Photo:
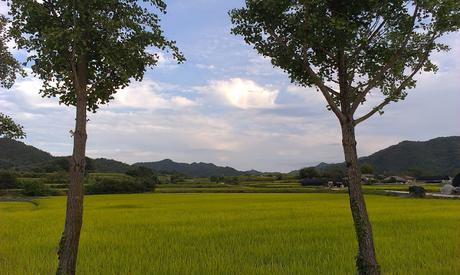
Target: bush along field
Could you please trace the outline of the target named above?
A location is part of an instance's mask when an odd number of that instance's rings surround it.
[[[94,195],[85,198],[84,221],[78,264],[79,274],[353,274],[356,243],[346,194],[154,194],[113,195]],[[367,195],[367,202],[373,224],[379,260],[384,274],[460,274],[460,237],[459,200],[426,200]],[[2,274],[52,274],[55,270],[56,245],[61,233],[65,207],[65,196],[37,199],[38,206],[23,202],[0,202],[0,239],[0,269]]]

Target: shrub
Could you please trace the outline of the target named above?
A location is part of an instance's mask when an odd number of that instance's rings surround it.
[[[320,176],[318,171],[317,171],[315,167],[308,167],[300,169],[299,173],[299,177],[300,179],[311,178],[317,178]]]
[[[410,186],[409,189],[409,193],[411,197],[413,197],[420,198],[425,197],[426,193],[426,189],[421,186]]]
[[[96,179],[94,183],[86,185],[85,190],[87,194],[111,194],[134,193],[141,193],[151,191],[153,190],[155,184],[150,180],[146,178],[133,179],[127,180],[129,179],[118,180],[110,178],[100,178]]]
[[[452,185],[455,187],[460,187],[460,173],[458,173],[454,178],[452,182]]]
[[[15,175],[9,172],[3,172],[1,173],[0,174],[0,189],[11,189],[18,188],[18,184],[17,179]]]
[[[23,189],[22,194],[28,196],[46,196],[51,195],[51,191],[49,187],[42,181],[37,181],[33,182],[25,182],[21,185]]]

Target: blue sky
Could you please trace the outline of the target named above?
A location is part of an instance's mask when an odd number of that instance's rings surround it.
[[[168,2],[168,14],[163,17],[162,25],[168,37],[175,40],[187,59],[185,64],[178,65],[166,54],[162,54],[159,66],[147,72],[143,82],[134,84],[117,94],[115,100],[89,117],[87,155],[94,157],[107,157],[131,163],[139,161],[154,161],[168,158],[182,162],[211,162],[244,170],[255,169],[266,171],[288,171],[321,162],[338,162],[343,160],[339,125],[332,113],[326,110],[326,102],[314,89],[302,88],[293,85],[282,71],[271,66],[269,61],[261,57],[239,37],[230,34],[231,23],[227,14],[229,9],[242,6],[243,0],[177,0]],[[383,116],[378,115],[359,125],[357,131],[359,155],[364,156],[404,140],[425,140],[440,136],[460,135],[460,35],[456,33],[443,38],[451,47],[452,51],[432,56],[441,69],[436,75],[424,74],[417,76],[419,82],[417,88],[411,91],[406,100],[389,106]],[[0,110],[13,117],[24,126],[28,136],[24,142],[57,155],[70,155],[72,150],[72,140],[69,132],[73,127],[74,108],[60,105],[53,99],[44,99],[37,95],[41,82],[32,76],[19,79],[11,90],[0,90]],[[363,108],[369,110],[380,98],[376,92]],[[25,53],[14,51],[17,58],[23,58]],[[6,8],[1,1],[0,11],[5,14]]]

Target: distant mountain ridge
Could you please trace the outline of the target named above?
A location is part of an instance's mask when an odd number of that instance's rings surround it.
[[[453,176],[460,172],[460,136],[452,136],[450,137],[441,137],[425,141],[404,141],[377,152],[369,156],[359,158],[359,165],[366,163],[372,165],[376,174],[405,174],[409,171],[419,171],[424,175],[449,175]],[[228,166],[224,167],[210,163],[196,162],[190,164],[175,162],[169,159],[153,162],[139,162],[131,165],[115,160],[103,158],[91,159],[93,170],[97,172],[114,172],[123,173],[137,166],[144,166],[156,171],[177,172],[193,177],[225,176],[254,175],[262,173],[254,170],[246,171],[240,171]],[[46,152],[18,141],[4,138],[0,138],[0,169],[10,169],[34,171],[38,169],[44,171],[52,171],[67,164],[65,157],[56,157]],[[343,163],[330,164],[320,163],[317,167],[320,171],[335,167],[344,167]]]
[[[167,159],[155,162],[141,162],[131,165],[115,160],[103,158],[99,158],[93,159],[89,158],[90,166],[93,171],[98,172],[109,172],[124,173],[137,166],[143,166],[151,169],[155,171],[174,172],[184,174],[188,176],[195,177],[226,176],[252,175],[262,173],[255,170],[245,171],[240,171],[228,166],[224,167],[210,163],[196,162],[190,164],[186,163],[180,163]],[[0,169],[10,169],[36,171],[36,170],[49,172],[57,169],[61,169],[67,165],[66,157],[58,157],[29,145],[24,144],[23,142],[4,138],[0,138]]]
[[[220,176],[237,176],[247,174],[261,173],[255,170],[247,171],[239,171],[231,167],[225,166],[227,167],[218,166],[212,163],[194,162],[190,164],[186,163],[181,163],[175,162],[169,159],[165,159],[160,161],[154,162],[139,162],[132,165],[135,166],[140,166],[149,168],[155,171],[176,172],[189,176],[199,177]]]
[[[369,156],[359,158],[358,162],[361,165],[366,163],[372,165],[376,174],[404,174],[418,172],[424,175],[448,175],[453,176],[460,172],[460,136],[452,136],[450,137],[440,137],[425,141],[404,141],[379,151]],[[344,167],[343,163],[332,164],[320,163],[316,169],[323,170],[332,167]]]

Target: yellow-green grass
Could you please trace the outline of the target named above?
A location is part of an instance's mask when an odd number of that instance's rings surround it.
[[[79,274],[353,274],[356,243],[346,194],[138,194],[124,195],[86,196],[85,201],[84,226],[82,232],[78,264]],[[460,201],[454,200],[413,199],[368,195],[367,202],[373,224],[378,256],[384,274],[460,274]],[[56,264],[56,247],[63,225],[65,197],[40,198],[38,206],[22,202],[0,202],[0,274],[53,274]]]

